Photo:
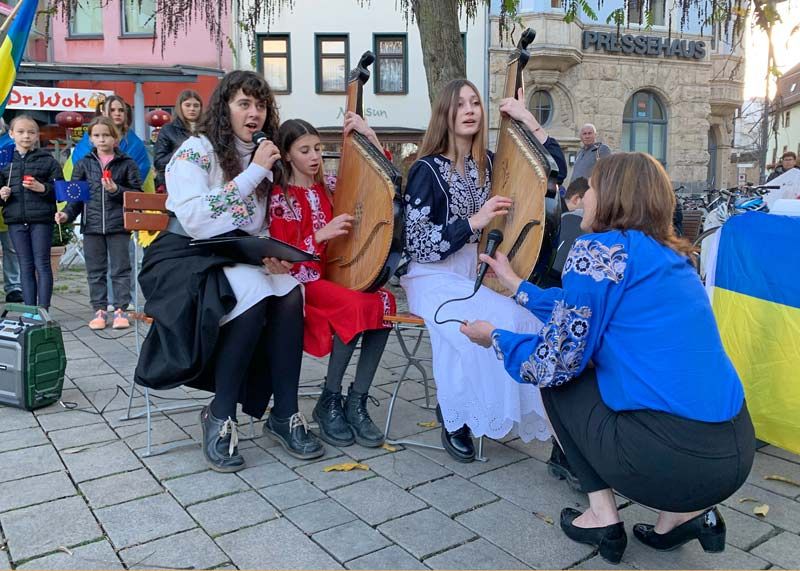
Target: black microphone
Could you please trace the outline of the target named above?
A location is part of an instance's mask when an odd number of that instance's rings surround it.
[[[253,134],[252,138],[253,144],[254,142],[257,148],[262,142],[270,140],[263,131],[258,131]],[[279,159],[273,163],[273,170],[279,170],[282,174],[284,170],[282,161]]]
[[[497,249],[503,240],[503,233],[498,229],[494,229],[489,232],[485,251],[484,253],[490,257],[494,256]],[[481,262],[477,275],[474,291],[478,290],[489,267],[488,263],[484,262]]]

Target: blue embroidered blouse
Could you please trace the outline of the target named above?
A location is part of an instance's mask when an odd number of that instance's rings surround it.
[[[693,268],[685,258],[640,231],[614,231],[584,235],[574,243],[563,270],[563,288],[541,289],[527,282],[521,284],[515,296],[516,301],[530,310],[545,324],[539,334],[519,334],[498,329],[493,332],[493,346],[513,379],[543,387],[559,386],[578,375],[591,360],[596,368],[599,389],[604,403],[616,411],[646,409],[661,411],[694,420],[709,422],[728,421],[739,413],[744,399],[743,389],[737,374],[723,347],[708,298]]]

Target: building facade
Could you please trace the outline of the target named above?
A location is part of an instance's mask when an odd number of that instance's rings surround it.
[[[800,64],[793,67],[777,80],[777,86],[776,95],[772,103],[769,124],[767,160],[767,166],[769,170],[780,164],[781,156],[785,151],[793,151],[800,156]]]
[[[706,29],[704,35],[698,22],[692,19],[680,30],[680,14],[668,14],[665,0],[652,0],[653,22],[649,27],[639,23],[641,16],[631,7],[618,31],[616,25],[605,24],[612,11],[622,9],[622,0],[605,2],[598,11],[596,22],[579,18],[568,24],[559,0],[522,0],[520,4],[522,28],[532,27],[538,34],[529,48],[531,57],[524,73],[526,103],[551,134],[561,142],[570,166],[580,146],[579,131],[584,123],[595,124],[599,139],[615,150],[648,152],[664,164],[674,183],[693,189],[730,186],[736,183],[736,168],[730,161],[734,132],[734,118],[743,101],[743,55]],[[514,47],[511,41],[500,37],[497,16],[491,16],[490,76],[490,125],[494,134],[499,124],[499,114],[495,111],[503,92],[508,58]]]

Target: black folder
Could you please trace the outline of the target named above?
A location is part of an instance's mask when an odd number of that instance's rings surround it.
[[[261,266],[263,258],[272,257],[292,263],[310,261],[319,261],[319,257],[297,248],[280,240],[266,236],[228,236],[205,239],[190,240],[190,246],[204,247],[219,255],[231,258],[240,263]]]

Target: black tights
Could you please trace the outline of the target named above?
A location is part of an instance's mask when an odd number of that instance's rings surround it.
[[[354,390],[359,393],[367,393],[373,380],[390,333],[390,329],[366,330],[363,334],[356,335],[349,343],[345,344],[338,336],[334,334],[333,347],[329,360],[326,382],[326,388],[330,391],[337,392],[341,391],[342,379],[359,340],[363,335],[363,340],[355,377]]]
[[[236,402],[247,402],[247,391],[264,391],[275,396],[272,411],[276,418],[287,419],[298,411],[297,397],[302,357],[303,335],[303,298],[299,286],[283,297],[269,296],[222,327],[216,350],[215,377],[216,381],[215,397],[211,405],[212,414],[219,419],[236,418]]]

